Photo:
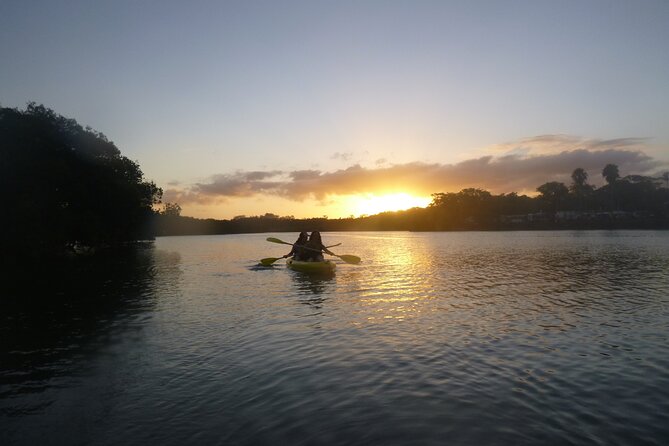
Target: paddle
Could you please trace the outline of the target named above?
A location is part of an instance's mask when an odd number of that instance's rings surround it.
[[[286,258],[286,256],[281,256],[283,257],[275,258],[264,258],[260,260],[260,264],[264,266],[270,266],[275,262],[283,258]],[[332,245],[326,247],[329,248],[341,245],[341,243],[339,243]],[[288,244],[290,243],[285,243]]]
[[[340,259],[347,263],[353,264],[357,264],[361,261],[360,257],[352,255],[337,255],[333,253],[328,253]],[[288,245],[294,245],[291,243],[285,242],[277,238],[272,237],[268,237],[266,240],[270,242]],[[319,250],[311,248],[305,247],[303,248],[314,251],[320,252]]]
[[[281,258],[264,258],[260,260],[260,264],[264,266],[270,266],[275,262],[284,257],[279,257]]]

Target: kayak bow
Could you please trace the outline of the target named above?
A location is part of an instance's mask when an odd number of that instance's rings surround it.
[[[335,271],[336,265],[333,261],[327,260],[321,262],[303,261],[299,261],[289,258],[286,262],[287,267],[293,270],[308,273],[318,273],[323,274],[328,273],[332,273]]]

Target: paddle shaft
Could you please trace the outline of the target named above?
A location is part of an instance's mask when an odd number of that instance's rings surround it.
[[[265,266],[268,266],[281,259],[287,257],[285,256],[277,258],[267,258],[261,259],[260,263]],[[341,243],[340,243],[326,247],[327,248],[328,248],[341,245]]]
[[[356,264],[360,263],[361,259],[357,256],[351,255],[337,255],[327,250],[326,246],[325,252],[331,255],[339,258],[343,261],[347,263]],[[268,237],[266,240],[270,242],[288,245],[292,246],[296,246],[295,244],[286,242],[276,238],[272,237]],[[320,250],[308,247],[301,245],[297,245],[304,249],[319,252],[323,252]]]
[[[312,251],[318,252],[322,252],[321,250],[305,246],[306,245],[299,245],[287,242],[282,241],[282,240],[270,237],[271,238],[267,238],[267,242],[268,241],[276,243],[279,243],[292,246],[299,246],[300,248]],[[334,246],[339,246],[337,245],[331,245]],[[329,247],[325,247],[326,249]]]

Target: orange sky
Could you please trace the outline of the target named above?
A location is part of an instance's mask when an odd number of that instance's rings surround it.
[[[481,188],[497,194],[513,192],[534,194],[537,187],[547,181],[562,181],[569,184],[571,172],[578,167],[584,168],[590,175],[589,181],[594,184],[602,184],[601,171],[608,162],[618,165],[622,174],[658,174],[669,165],[645,152],[656,150],[647,140],[636,138],[609,140],[584,139],[563,135],[544,135],[511,143],[494,145],[487,149],[487,155],[450,164],[414,162],[395,164],[384,161],[372,167],[364,167],[358,164],[332,171],[314,169],[298,170],[236,171],[232,173],[214,175],[195,185],[176,185],[166,188],[164,200],[179,202],[186,215],[199,217],[230,218],[239,215],[261,215],[267,212],[283,216],[292,215],[298,218],[327,216],[333,218],[368,215],[388,210],[400,210],[429,204],[431,194],[439,192],[456,192],[467,187]]]

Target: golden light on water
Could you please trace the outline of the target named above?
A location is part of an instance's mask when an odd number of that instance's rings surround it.
[[[350,213],[355,216],[368,215],[374,215],[382,212],[406,210],[416,207],[426,207],[431,201],[431,197],[420,197],[405,193],[392,193],[394,194],[377,195],[373,194],[357,195],[350,198],[346,204],[346,207],[351,210]]]
[[[402,236],[386,237],[378,245],[376,252],[377,258],[383,259],[384,267],[382,268],[385,273],[375,279],[373,288],[362,292],[360,301],[366,312],[366,319],[367,323],[401,322],[418,317],[432,309],[429,303],[434,297],[434,290],[430,282],[426,282],[424,277],[418,279],[426,266],[426,259],[422,257],[421,241],[409,236]]]

